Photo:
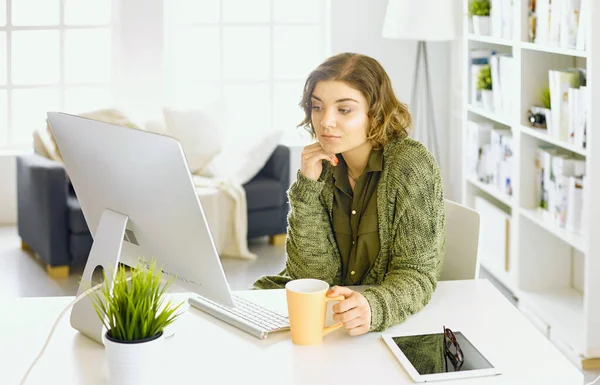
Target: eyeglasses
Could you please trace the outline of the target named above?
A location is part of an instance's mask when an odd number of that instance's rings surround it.
[[[443,328],[444,332],[444,354],[451,362],[453,366],[455,371],[459,371],[464,363],[464,356],[459,344],[458,343],[454,334],[452,331],[444,326]],[[447,360],[444,360],[446,367],[446,372],[448,371]]]

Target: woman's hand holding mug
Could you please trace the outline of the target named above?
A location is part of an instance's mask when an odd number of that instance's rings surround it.
[[[342,296],[346,299],[333,306],[334,313],[333,318],[335,321],[342,322],[348,333],[352,336],[360,335],[368,332],[370,328],[371,318],[371,311],[369,303],[363,295],[346,287],[339,286],[335,286],[327,293],[328,297],[335,297]]]

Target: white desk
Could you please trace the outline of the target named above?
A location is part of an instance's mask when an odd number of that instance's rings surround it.
[[[407,384],[411,380],[380,337],[380,333],[370,333],[357,337],[349,337],[342,328],[326,336],[323,346],[301,347],[292,344],[288,332],[273,334],[266,340],[259,340],[191,307],[178,322],[176,335],[166,343],[168,358],[165,364],[171,371],[169,383],[278,384]],[[503,372],[501,376],[446,382],[451,385],[472,384],[545,384],[578,385],[583,383],[583,375],[565,358],[486,280],[441,282],[428,305],[404,323],[391,328],[386,332],[409,333],[440,332],[443,324],[455,330],[463,331]],[[0,300],[2,315],[0,319],[0,384],[17,384],[43,344],[57,315],[72,297],[51,298],[24,298]],[[72,330],[65,315],[47,351],[30,376],[27,384],[107,384],[103,347]],[[238,293],[275,310],[286,311],[285,294],[283,290],[247,291]],[[157,375],[165,373],[165,368],[157,368]]]

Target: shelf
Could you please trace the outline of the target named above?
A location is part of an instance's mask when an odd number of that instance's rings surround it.
[[[493,197],[502,203],[512,208],[512,197],[506,194],[500,192],[496,187],[489,184],[486,184],[477,180],[473,178],[468,178],[467,181],[472,185],[483,191],[489,195]]]
[[[539,139],[545,142],[561,148],[575,153],[583,156],[587,156],[587,150],[578,146],[574,145],[552,137],[546,134],[547,130],[543,129],[534,128],[523,126],[520,129],[522,133]]]
[[[551,46],[538,44],[527,42],[521,42],[521,48],[526,50],[558,54],[569,56],[579,57],[586,58],[588,54],[587,51],[584,51],[573,49],[564,48],[556,46]]]
[[[583,235],[559,227],[559,225],[547,220],[543,217],[543,213],[535,209],[527,209],[521,208],[520,212],[522,215],[562,240],[574,248],[585,254],[585,239]]]
[[[480,256],[480,261],[481,267],[485,269],[491,276],[504,286],[507,290],[511,292],[513,296],[518,297],[518,291],[511,279],[509,272],[505,271],[502,267],[498,267],[486,260],[485,256]]]
[[[529,308],[534,311],[539,318],[550,325],[550,336],[554,332],[566,338],[575,350],[579,352],[584,352],[584,316],[583,295],[575,290],[568,288],[561,288],[542,291],[531,291],[521,290],[519,294],[519,302],[523,302]]]
[[[501,116],[493,112],[487,111],[480,107],[471,105],[468,105],[467,109],[471,112],[496,122],[510,127],[511,125],[507,119],[505,119]]]
[[[505,46],[512,47],[514,43],[513,41],[507,39],[499,38],[491,36],[486,36],[471,34],[468,35],[468,40],[470,41],[487,43],[492,44]]]

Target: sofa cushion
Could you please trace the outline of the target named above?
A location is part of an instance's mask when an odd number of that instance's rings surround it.
[[[258,176],[244,186],[246,193],[248,211],[258,210],[281,207],[285,203],[284,201],[285,193],[283,184],[279,181],[269,178]]]
[[[80,205],[77,198],[74,196],[70,196],[67,198],[68,216],[68,224],[70,232],[77,234],[83,234],[90,233],[86,222]]]
[[[240,139],[235,142],[227,144],[222,151],[211,160],[198,174],[205,177],[223,178],[242,185],[248,183],[260,172],[272,155],[281,140],[283,130],[275,130]]]
[[[85,266],[93,243],[93,239],[89,232],[86,234],[71,234],[69,238],[69,250],[71,254],[71,266]]]
[[[223,130],[220,124],[219,116],[224,116],[224,108],[223,104],[216,101],[214,105],[201,110],[176,110],[164,107],[163,111],[166,127],[167,134],[175,138],[180,142],[188,164],[190,171],[194,173],[201,171],[203,167],[209,163],[223,148]]]
[[[43,129],[35,131],[34,138],[34,150],[41,155],[62,163],[64,163],[56,142],[49,121]],[[79,116],[99,121],[117,125],[140,129],[137,125],[128,118],[120,111],[116,109],[102,109],[79,114],[77,115]]]

